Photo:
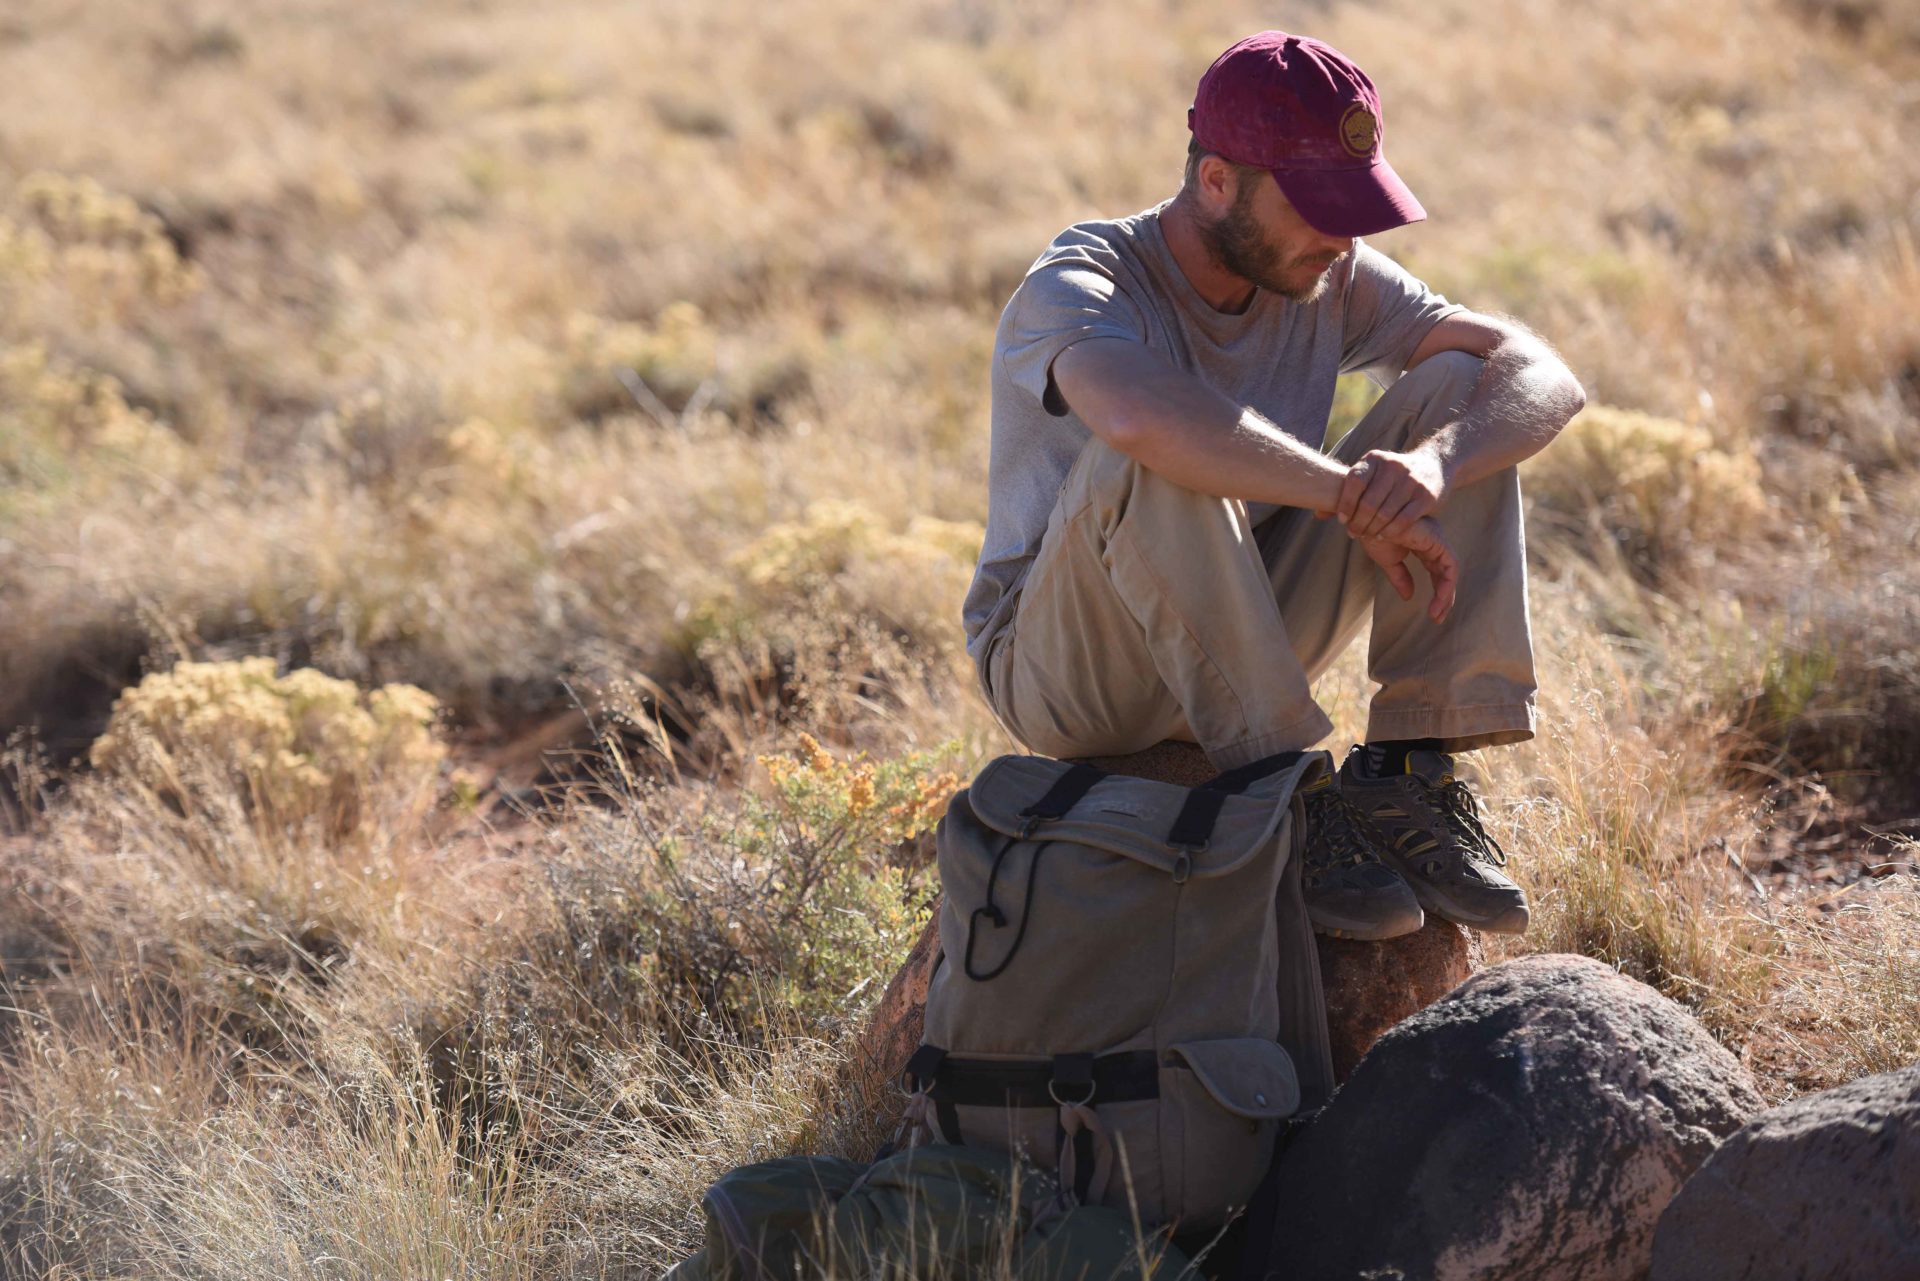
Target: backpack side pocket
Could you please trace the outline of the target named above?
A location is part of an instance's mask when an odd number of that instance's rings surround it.
[[[1278,1043],[1260,1037],[1185,1042],[1169,1047],[1162,1069],[1163,1143],[1171,1210],[1179,1217],[1182,1230],[1218,1226],[1249,1201],[1269,1164],[1279,1124],[1299,1107],[1299,1085],[1291,1059]]]

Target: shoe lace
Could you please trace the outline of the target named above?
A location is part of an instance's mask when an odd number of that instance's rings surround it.
[[[1305,793],[1309,833],[1303,869],[1313,879],[1341,865],[1360,865],[1378,860],[1377,850],[1382,838],[1364,812],[1334,786],[1330,785]]]
[[[1464,782],[1449,774],[1437,791],[1442,815],[1456,836],[1472,855],[1496,866],[1506,866],[1508,859],[1507,853],[1497,840],[1483,826],[1476,801]]]

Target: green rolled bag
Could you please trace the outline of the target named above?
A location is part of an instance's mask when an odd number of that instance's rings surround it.
[[[1048,1174],[1023,1165],[1010,1153],[924,1143],[865,1167],[834,1157],[790,1157],[739,1167],[715,1183],[702,1200],[706,1247],[667,1273],[666,1281],[789,1281],[793,1278],[913,1278],[927,1281],[1000,1276],[1019,1281],[1170,1281],[1190,1272],[1187,1258],[1154,1234],[1137,1233],[1125,1215],[1107,1208],[1072,1205]]]

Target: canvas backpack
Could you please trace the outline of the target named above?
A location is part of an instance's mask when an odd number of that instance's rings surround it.
[[[1299,856],[1305,822],[1298,789],[1333,767],[1326,752],[1272,756],[1193,789],[1038,756],[1008,755],[992,761],[954,798],[937,831],[941,950],[927,996],[924,1040],[905,1070],[909,1121],[939,1140],[1016,1151],[1057,1175],[1082,1203],[1107,1205],[1183,1231],[1217,1227],[1248,1201],[1266,1169],[1283,1119],[1331,1091],[1332,1074],[1317,956],[1300,889]]]

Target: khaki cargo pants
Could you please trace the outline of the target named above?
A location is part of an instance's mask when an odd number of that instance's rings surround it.
[[[1369,741],[1435,737],[1455,751],[1531,738],[1536,710],[1518,474],[1510,468],[1452,493],[1437,517],[1461,564],[1456,604],[1446,623],[1435,625],[1425,614],[1431,588],[1417,564],[1415,599],[1403,602],[1338,521],[1286,507],[1254,529],[1244,502],[1184,489],[1096,439],[1087,442],[1063,486],[1012,618],[994,638],[981,660],[982,687],[1004,727],[1035,752],[1057,757],[1123,754],[1169,738],[1200,743],[1218,768],[1230,768],[1277,752],[1312,747],[1332,729],[1310,686],[1370,620],[1369,674],[1380,687],[1370,703]],[[1370,449],[1402,450],[1447,421],[1465,403],[1483,363],[1470,355],[1442,352],[1399,378],[1332,454],[1349,463]]]

